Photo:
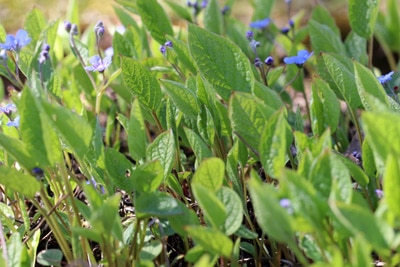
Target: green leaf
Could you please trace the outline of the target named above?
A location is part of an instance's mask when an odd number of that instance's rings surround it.
[[[229,97],[232,91],[238,91],[251,92],[251,89],[254,83],[254,79],[249,60],[237,46],[230,41],[222,37],[207,31],[195,25],[189,24],[188,27],[188,35],[190,52],[200,71],[211,85],[213,85],[216,91],[224,100],[228,100]]]
[[[24,90],[21,96],[21,99],[19,103],[19,110],[21,118],[20,121],[20,130],[21,138],[24,142],[29,153],[35,156],[37,160],[43,168],[48,165],[53,166],[61,160],[61,147],[57,136],[50,124],[49,120],[45,113],[41,109],[39,105],[39,101],[33,96],[31,90]]]
[[[232,240],[223,233],[215,229],[207,228],[200,226],[188,226],[187,230],[189,234],[197,244],[198,244],[205,250],[210,252],[214,254],[221,255],[227,258],[230,258],[233,250],[233,244]]]
[[[192,182],[192,190],[195,198],[203,212],[206,222],[209,222],[211,226],[218,229],[222,229],[224,225],[226,217],[226,210],[224,205],[221,200],[219,200],[215,193],[208,188],[199,183]]]
[[[193,60],[192,56],[190,55],[188,46],[186,43],[179,39],[169,35],[167,36],[168,40],[172,41],[174,51],[176,52],[177,58],[181,64],[185,66],[187,70],[196,75],[197,71],[197,69]]]
[[[33,8],[32,11],[27,14],[25,22],[25,28],[28,33],[30,38],[32,38],[33,43],[36,43],[39,39],[40,35],[42,31],[46,26],[47,23],[44,14],[37,8]]]
[[[61,261],[63,257],[63,254],[61,250],[57,249],[47,249],[39,252],[37,256],[37,262],[42,265],[47,266],[61,266]]]
[[[386,168],[385,164],[387,161],[390,155],[397,157],[400,153],[400,143],[396,140],[398,140],[398,134],[400,131],[400,115],[395,113],[381,112],[378,113],[364,112],[361,117],[364,128],[365,134],[365,139],[367,141],[373,152],[375,163],[379,173],[383,174]]]
[[[175,159],[175,146],[174,135],[171,129],[164,132],[159,135],[147,148],[146,154],[149,160],[159,160],[164,170],[164,180],[168,176],[172,169],[173,164]]]
[[[34,155],[30,154],[27,149],[25,143],[18,139],[13,138],[4,134],[0,133],[0,146],[2,147],[23,166],[29,170],[33,169],[34,167],[38,166],[38,162]]]
[[[285,170],[280,181],[282,190],[288,194],[290,199],[293,204],[293,208],[297,213],[302,215],[304,222],[301,224],[296,224],[295,229],[298,231],[304,231],[305,229],[308,231],[313,230],[317,232],[320,231],[322,232],[324,228],[323,221],[324,214],[328,213],[328,207],[325,200],[321,198],[319,193],[313,185],[303,176],[290,170]],[[307,227],[307,221],[311,225]]]
[[[174,81],[168,80],[161,80],[162,84],[163,84],[165,89],[169,96],[181,112],[188,116],[192,117],[192,118],[196,117],[199,112],[200,114],[200,109],[197,100],[196,95],[182,84]]]
[[[217,34],[222,34],[223,30],[223,19],[218,0],[210,0],[207,5],[207,6],[204,11],[204,17],[203,21],[204,25],[204,28],[210,32],[213,32]]]
[[[347,36],[345,40],[345,46],[347,53],[347,55],[355,60],[356,60],[365,65],[367,65],[368,61],[367,48],[367,40],[363,38],[358,35],[353,31],[351,31]]]
[[[152,192],[157,190],[162,183],[164,171],[159,161],[153,161],[151,162],[146,162],[145,164],[137,166],[134,170],[132,170],[130,174],[129,179],[134,190],[141,192]]]
[[[149,109],[152,110],[156,109],[160,104],[162,96],[160,87],[158,83],[156,78],[140,63],[132,59],[126,57],[122,57],[122,62],[121,66],[122,70],[123,80],[126,85],[131,91],[133,94],[138,96],[139,101]]]
[[[7,266],[20,267],[22,262],[22,256],[24,247],[21,241],[21,236],[19,232],[14,232],[10,237],[6,245],[7,245],[7,265],[4,266]],[[4,254],[5,252],[5,248],[3,248],[2,250]]]
[[[171,0],[165,0],[165,2],[174,12],[177,15],[181,18],[188,21],[188,22],[192,22],[192,16],[191,14],[186,7],[184,7],[181,5],[176,3]]]
[[[132,192],[135,188],[133,183],[133,179],[130,175],[133,168],[133,164],[122,154],[116,150],[109,147],[105,149],[105,164],[108,174],[109,172],[110,179],[116,187],[117,187],[128,192]]]
[[[116,55],[118,55],[131,58],[138,59],[138,56],[133,46],[132,41],[133,40],[129,40],[124,36],[116,31],[114,34],[113,39],[112,46]]]
[[[291,130],[286,118],[286,112],[283,108],[274,114],[267,122],[261,135],[259,149],[261,162],[267,174],[275,178],[278,178],[285,167],[287,160],[287,152],[289,147],[292,142],[293,138],[291,132]]]
[[[387,160],[386,165],[386,169],[383,180],[383,187],[385,196],[385,200],[387,204],[390,211],[398,217],[400,216],[400,206],[397,204],[400,203],[400,194],[397,192],[400,187],[400,165],[398,160],[398,156],[390,155]]]
[[[146,244],[142,247],[139,253],[139,256],[140,260],[154,260],[162,251],[163,246],[160,240],[154,240]]]
[[[256,80],[253,90],[253,94],[260,99],[268,106],[275,110],[277,110],[283,106],[284,105],[281,98],[280,97],[275,91],[269,88],[260,82]]]
[[[346,166],[350,172],[351,175],[354,180],[359,184],[364,187],[369,183],[369,178],[367,174],[356,164],[353,161],[346,157],[342,156],[343,157],[340,157],[342,161]],[[365,162],[366,164],[364,157],[362,157],[363,161],[363,166]]]
[[[318,54],[321,52],[332,52],[337,53],[342,55],[346,55],[346,51],[342,41],[341,42],[340,34],[335,33],[329,26],[325,25],[314,20],[309,20],[308,26],[310,37],[313,49],[316,54]]]
[[[36,193],[40,191],[41,185],[33,176],[24,174],[25,173],[20,172],[13,168],[2,166],[0,168],[0,183],[6,187],[15,191],[29,198],[33,198]]]
[[[359,95],[357,91],[357,86],[354,77],[354,69],[353,62],[349,59],[343,56],[336,54],[323,53],[317,58],[318,68],[318,72],[323,79],[330,85],[330,87],[340,99],[346,101],[349,106],[354,109],[361,106],[361,101]]]
[[[135,209],[136,207],[136,214],[138,218],[151,217],[151,216],[158,217],[165,217],[179,215],[183,215],[184,211],[182,207],[182,204],[178,202],[178,200],[174,198],[170,195],[162,192],[147,192],[149,193],[144,193],[140,195],[137,199]]]
[[[221,187],[216,193],[218,198],[223,204],[225,206],[226,216],[223,228],[226,235],[229,236],[233,234],[241,227],[243,219],[243,207],[242,202],[240,198],[236,192],[231,189],[227,187]]]
[[[253,21],[258,20],[260,20],[266,18],[270,16],[275,2],[275,0],[254,0],[252,2],[254,9],[254,13],[252,19]]]
[[[336,36],[340,37],[340,30],[337,26],[334,18],[330,13],[328,9],[327,9],[322,5],[318,5],[314,6],[312,11],[311,18],[314,21],[324,25],[328,26],[330,29],[334,34]]]
[[[359,35],[367,39],[371,38],[374,31],[375,24],[377,17],[379,9],[379,0],[349,0],[348,4],[350,25],[353,30]]]
[[[46,112],[58,134],[64,141],[71,151],[72,151],[79,157],[77,158],[83,159],[84,155],[87,151],[93,134],[93,130],[89,123],[83,118],[75,113],[64,107],[50,104],[43,102],[43,107]]]
[[[180,215],[174,216],[169,217],[168,219],[171,223],[171,227],[180,235],[186,238],[187,234],[186,230],[188,226],[199,226],[200,222],[197,215],[194,211],[193,209],[188,209],[185,205],[181,205],[184,213]]]
[[[128,134],[128,144],[129,152],[132,158],[138,161],[146,157],[146,146],[147,142],[146,135],[146,128],[144,120],[138,99],[136,97],[133,103],[130,114],[129,129],[127,130]]]
[[[340,104],[337,98],[327,83],[320,79],[313,80],[311,96],[310,105],[311,126],[314,134],[317,135],[322,135],[325,130],[329,127],[332,133],[335,132],[338,126],[341,113]]]
[[[194,131],[190,129],[185,127],[184,130],[186,136],[189,142],[190,146],[193,150],[194,153],[196,157],[196,161],[200,163],[204,160],[203,159],[212,157],[212,153],[208,146],[206,144]]]
[[[293,227],[289,215],[285,209],[280,206],[276,190],[269,185],[263,184],[258,179],[253,170],[252,176],[248,183],[250,195],[254,209],[257,222],[265,234],[279,242],[287,243],[292,246],[294,242],[294,236]]]
[[[158,42],[163,45],[166,41],[165,34],[173,35],[173,31],[170,20],[163,7],[155,0],[137,0],[136,3],[138,11],[141,17],[143,23],[147,28],[150,32],[151,36]]]
[[[192,181],[193,184],[199,184],[210,190],[214,192],[219,189],[222,185],[224,177],[225,169],[225,164],[221,159],[217,158],[208,158],[201,162],[199,167],[194,174]]]
[[[269,118],[274,112],[274,110],[266,105],[259,99],[252,95],[243,93],[234,93],[230,100],[229,107],[229,115],[233,130],[235,133],[237,135],[255,152],[259,146],[259,141],[266,122]]]
[[[350,204],[338,203],[334,206],[332,203],[331,207],[333,212],[336,216],[339,221],[355,236],[360,235],[375,249],[382,252],[389,250],[389,246],[387,242],[384,238],[379,224],[384,222],[378,222],[378,220],[372,213],[372,212],[359,206],[354,205]]]
[[[365,109],[371,111],[376,110],[381,108],[376,106],[375,105],[376,102],[367,101],[371,98],[367,98],[364,96],[368,95],[372,97],[382,105],[389,107],[389,103],[388,102],[386,93],[375,75],[368,69],[366,67],[355,61],[354,62],[354,66],[356,82],[358,92],[361,100]]]

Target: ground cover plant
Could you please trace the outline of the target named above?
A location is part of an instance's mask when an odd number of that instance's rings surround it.
[[[400,122],[398,55],[400,48],[400,16],[397,0],[388,0],[384,9],[378,1],[348,0],[349,33],[341,33],[329,11],[322,5],[315,5],[310,14],[293,8],[292,0],[284,1],[288,21],[283,24],[274,21],[270,16],[276,1],[254,0],[252,21],[248,26],[230,13],[237,1],[197,1],[116,0],[115,11],[123,27],[96,21],[84,30],[79,25],[79,15],[75,1],[71,1],[69,18],[49,22],[38,8],[30,12],[20,30],[12,35],[0,27],[0,71],[3,81],[0,121],[0,266],[375,266],[398,266],[400,262],[400,143],[398,137]],[[113,46],[105,47],[105,36],[111,36]],[[386,55],[377,60],[376,50]]]

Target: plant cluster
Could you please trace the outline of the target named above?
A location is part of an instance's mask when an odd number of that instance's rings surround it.
[[[315,6],[310,14],[293,9],[292,1],[286,0],[287,25],[278,25],[270,15],[276,1],[254,0],[252,22],[247,26],[232,15],[235,1],[193,1],[179,4],[171,0],[116,0],[115,13],[124,27],[114,28],[99,21],[82,32],[76,15],[65,21],[47,21],[39,9],[34,9],[28,14],[23,28],[13,35],[0,26],[0,75],[10,83],[0,105],[0,266],[268,266],[398,266],[400,262],[400,147],[397,136],[400,131],[400,105],[397,86],[400,82],[396,56],[400,51],[400,16],[397,0],[387,0],[387,10],[379,11],[379,1],[348,0],[348,13],[351,30],[344,38],[329,11],[321,5]],[[374,65],[374,44],[383,50],[387,64]],[[167,7],[175,20],[185,21],[184,27],[173,26]],[[112,46],[106,49],[104,36],[112,36]]]

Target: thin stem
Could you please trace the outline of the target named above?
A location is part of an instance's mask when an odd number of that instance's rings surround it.
[[[53,232],[54,235],[64,255],[68,262],[72,262],[73,260],[73,256],[71,252],[70,248],[60,229],[58,224],[54,219],[53,217],[48,214],[47,213],[36,200],[33,199],[32,202],[41,213],[46,220]],[[40,195],[47,209],[51,210],[51,205],[48,200],[45,192],[43,188],[41,188]]]
[[[155,121],[158,128],[160,132],[163,132],[163,128],[160,121],[159,120],[155,111],[156,110],[152,110],[151,112],[152,116]]]
[[[86,65],[78,49],[77,49],[73,33],[72,34],[72,30],[70,33],[70,44],[72,48],[77,56],[83,68],[86,66]],[[84,69],[88,76],[91,82],[94,89],[96,89],[96,84],[93,77],[88,70]]]
[[[263,65],[259,66],[258,68],[260,71],[262,77],[263,83],[267,86],[268,86],[267,75],[266,77],[266,72],[264,72],[264,69]]]
[[[360,147],[362,147],[362,140],[363,140],[361,128],[358,120],[353,109],[352,108],[348,106],[348,109],[355,125],[359,140]]]
[[[298,77],[300,75],[302,68],[299,68],[299,70],[293,78],[285,85],[284,86],[281,90],[280,93],[287,89]]]

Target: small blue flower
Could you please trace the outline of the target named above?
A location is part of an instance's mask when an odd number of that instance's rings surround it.
[[[287,33],[291,30],[287,27],[283,27],[281,30],[281,33],[287,35],[285,34],[289,34]]]
[[[38,60],[40,64],[42,64],[47,60],[50,58],[49,52],[50,50],[50,46],[48,44],[44,44],[42,48],[42,50],[39,56],[39,59]]]
[[[109,67],[112,61],[112,58],[108,56],[102,59],[99,55],[95,55],[89,59],[89,61],[92,66],[86,66],[85,69],[86,70],[90,71],[95,72],[97,71],[101,73],[104,72],[105,69]]]
[[[20,116],[18,116],[12,121],[7,122],[7,124],[5,125],[12,127],[10,126],[19,127],[20,120]]]
[[[65,30],[69,33],[71,30],[72,25],[71,22],[67,21],[64,21],[64,26]]]
[[[382,190],[378,189],[376,189],[375,192],[376,196],[380,199],[383,198],[384,194],[384,192]]]
[[[252,28],[262,29],[267,27],[270,24],[271,20],[270,18],[265,18],[265,19],[252,22],[251,22],[249,26]]]
[[[226,6],[224,6],[221,10],[222,15],[225,15],[229,12],[230,8],[227,4]]]
[[[6,106],[2,107],[0,107],[0,111],[6,114],[7,115],[11,114],[11,113],[16,111],[16,106],[12,103],[7,104]]]
[[[274,62],[274,61],[273,57],[269,56],[264,60],[266,61],[264,61],[267,66],[272,66]]]
[[[392,79],[392,75],[394,74],[394,71],[392,71],[388,73],[379,77],[378,78],[378,79],[381,84],[384,84],[388,82]]]
[[[25,46],[30,43],[31,39],[26,31],[22,29],[19,29],[16,34],[15,36],[8,34],[6,37],[6,42],[1,44],[0,43],[0,48],[8,50],[12,50],[18,52],[22,49],[21,48]]]
[[[259,57],[256,57],[254,63],[255,66],[257,67],[261,67],[263,64]]]
[[[293,212],[292,202],[288,199],[286,198],[282,198],[284,199],[281,199],[279,203],[282,208],[286,209],[289,214],[292,214]]]
[[[202,9],[203,8],[206,8],[208,4],[208,1],[207,0],[203,0],[201,4]]]
[[[306,50],[300,50],[297,54],[297,56],[287,57],[284,58],[284,63],[287,64],[295,64],[299,67],[302,67],[303,65],[308,59],[310,57],[313,55],[313,52],[310,53]]]
[[[94,29],[94,33],[95,31],[96,38],[100,39],[104,36],[105,30],[105,29],[104,25],[102,21],[98,21],[95,26]]]
[[[165,45],[161,45],[159,49],[162,54],[165,55],[167,50],[166,49]]]
[[[172,41],[166,41],[164,45],[166,47],[171,47],[172,49],[173,45]]]
[[[246,34],[246,39],[249,41],[253,40],[254,36],[254,35],[253,31],[247,31]]]

